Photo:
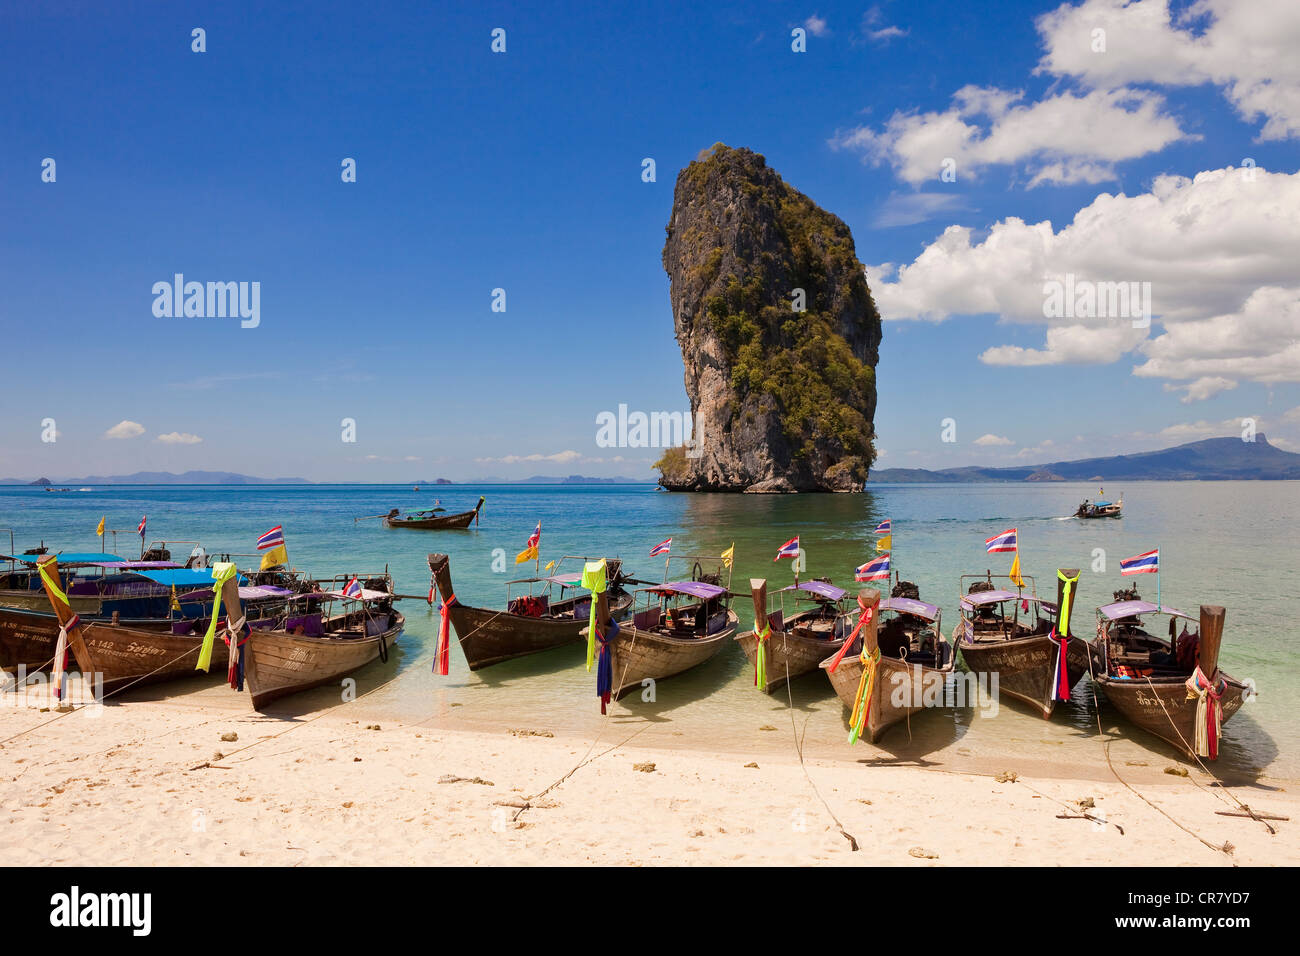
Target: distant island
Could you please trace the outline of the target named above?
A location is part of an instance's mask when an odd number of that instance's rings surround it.
[[[1261,432],[1252,443],[1234,437],[1202,440],[1155,451],[1126,455],[1000,468],[973,466],[938,470],[895,468],[872,470],[867,483],[1064,481],[1201,480],[1300,480],[1300,455],[1275,448]]]

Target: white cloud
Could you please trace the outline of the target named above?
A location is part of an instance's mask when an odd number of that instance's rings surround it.
[[[814,36],[819,37],[825,37],[830,33],[826,20],[815,14],[806,19],[803,24],[807,31]]]
[[[907,36],[909,32],[894,26],[887,26],[880,29],[867,31],[867,35],[870,39],[878,41],[886,41],[893,38]]]
[[[996,435],[991,433],[987,433],[974,440],[974,444],[980,446],[1008,446],[1015,443],[1009,438]]]
[[[1009,322],[1046,326],[1044,349],[996,345],[980,356],[986,363],[1004,365],[1111,362],[1137,347],[1146,359],[1134,369],[1136,375],[1177,380],[1225,379],[1272,383],[1300,381],[1300,290],[1295,263],[1300,261],[1300,175],[1227,169],[1201,172],[1194,177],[1158,176],[1149,192],[1131,196],[1102,193],[1058,231],[1047,221],[1031,224],[1013,217],[995,223],[982,242],[974,242],[971,228],[951,225],[909,265],[886,264],[867,268],[873,294],[885,320],[943,320],[954,315],[994,314]],[[1069,276],[1092,282],[1151,282],[1152,328],[1134,330],[1131,319],[1044,317],[1044,282]],[[1195,390],[1203,393],[1211,383],[1201,382]]]
[[[535,462],[547,462],[565,464],[577,462],[600,462],[604,459],[586,457],[573,449],[545,455],[537,453],[526,455],[509,455],[494,458],[488,457],[474,459],[479,463],[490,463],[511,464]]]
[[[1207,318],[1168,326],[1166,333],[1154,339],[1143,348],[1148,360],[1134,369],[1135,374],[1146,377],[1181,378],[1230,376],[1268,383],[1300,381],[1300,283],[1289,287],[1265,286],[1254,290],[1240,307]]]
[[[1277,140],[1300,136],[1300,5],[1293,0],[1197,0],[1178,16],[1172,17],[1167,0],[1087,0],[1076,5],[1066,4],[1038,18],[1036,24],[1046,50],[1035,72],[1072,77],[1095,89],[1138,83],[1172,87],[1211,84],[1218,86],[1247,122],[1263,121],[1260,139]],[[1105,30],[1105,52],[1094,52],[1093,30]]]
[[[1166,383],[1163,387],[1166,392],[1175,392],[1182,391],[1186,394],[1179,400],[1183,404],[1189,404],[1208,399],[1222,392],[1237,388],[1237,382],[1220,376],[1206,376],[1189,383],[1179,385]]]
[[[110,428],[104,432],[103,437],[107,439],[127,439],[137,437],[145,432],[144,426],[139,423],[128,420],[124,420]]]
[[[878,6],[873,6],[863,14],[861,22],[861,31],[864,37],[875,42],[887,42],[892,39],[907,36],[909,32],[896,26],[884,24],[882,12]]]
[[[1195,138],[1183,132],[1175,118],[1164,112],[1164,99],[1157,93],[1132,89],[1094,90],[1082,95],[1065,92],[1023,105],[1024,92],[969,86],[957,90],[947,111],[922,113],[896,111],[879,131],[865,125],[835,134],[831,147],[859,151],[870,163],[891,165],[900,178],[913,185],[939,179],[947,160],[954,160],[957,179],[978,176],[986,167],[1024,165],[1033,175],[1029,185],[1048,183],[1099,182],[1113,177],[1112,163],[1153,153],[1176,141]]]
[[[941,215],[954,213],[966,207],[966,199],[958,193],[929,192],[891,194],[882,204],[872,224],[875,228],[886,228],[916,224],[936,219]]]
[[[156,441],[169,444],[197,444],[203,441],[201,437],[194,434],[181,432],[171,432],[158,435]]]

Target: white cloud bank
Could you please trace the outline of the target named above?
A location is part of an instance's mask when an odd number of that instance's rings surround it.
[[[1186,400],[1207,398],[1244,380],[1268,383],[1300,382],[1300,175],[1228,168],[1199,173],[1194,177],[1160,176],[1149,192],[1131,196],[1102,193],[1057,232],[1049,221],[1031,224],[1012,217],[995,223],[983,241],[974,242],[971,228],[951,225],[909,265],[882,264],[867,269],[874,297],[885,320],[942,320],[955,315],[994,314],[1008,322],[1046,326],[1043,349],[993,345],[980,356],[987,364],[1036,365],[1113,362],[1136,348],[1146,359],[1133,370],[1138,376],[1189,381]],[[1134,328],[1131,320],[1108,317],[1046,318],[1044,282],[1070,276],[1094,282],[1151,282],[1152,328]]]
[[[172,432],[157,435],[156,441],[167,444],[197,444],[203,441],[201,437],[191,433],[177,432]]]
[[[104,438],[117,440],[137,437],[145,432],[144,426],[139,423],[128,420],[123,420],[105,431],[103,435]]]
[[[1220,88],[1246,122],[1262,122],[1261,140],[1280,140],[1300,136],[1300,5],[1296,0],[1197,0],[1174,18],[1167,0],[1086,0],[1078,5],[1065,4],[1035,21],[1046,51],[1036,72],[1071,78],[1097,90],[1132,84],[1184,87],[1212,84]],[[1104,30],[1105,52],[1095,52],[1094,30]]]
[[[1098,183],[1114,177],[1113,163],[1144,156],[1179,140],[1191,138],[1164,109],[1164,99],[1156,93],[1129,89],[1097,90],[1081,95],[1065,92],[1036,102],[1022,103],[1024,92],[966,85],[954,94],[951,107],[942,112],[895,112],[879,132],[863,125],[837,134],[830,142],[834,148],[856,150],[872,163],[890,165],[902,180],[914,186],[939,179],[949,160],[958,179],[978,175],[989,166],[1024,164],[1032,175],[1029,186],[1047,183]]]

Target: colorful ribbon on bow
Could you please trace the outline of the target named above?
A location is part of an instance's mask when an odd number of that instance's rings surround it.
[[[454,594],[445,596],[440,607],[440,618],[439,635],[433,668],[434,673],[445,676],[449,674],[450,611],[450,607],[457,601]]]
[[[770,624],[766,621],[761,632],[756,627],[753,633],[755,639],[754,676],[754,685],[762,689],[766,688],[767,678],[767,667],[766,663],[767,645],[771,632]]]
[[[68,653],[68,633],[80,625],[79,616],[71,613],[70,602],[66,594],[61,588],[58,580],[50,571],[46,564],[56,561],[53,556],[37,564],[38,572],[45,587],[52,599],[56,599],[69,609],[70,616],[66,623],[61,622],[53,664],[52,681],[56,699],[61,700]]]
[[[1217,759],[1222,719],[1222,707],[1221,698],[1226,686],[1226,681],[1220,680],[1218,687],[1214,686],[1198,665],[1192,675],[1185,683],[1187,690],[1187,699],[1196,699],[1194,746],[1196,755]]]
[[[866,729],[869,719],[881,654],[878,646],[868,655],[865,651],[858,656],[863,666],[863,672],[855,698],[855,703],[850,719],[850,731],[848,739],[849,744],[855,744]]]
[[[597,668],[597,694],[601,702],[601,714],[605,714],[612,695],[612,642],[617,638],[620,629],[616,621],[610,619],[608,628],[605,633],[595,635],[599,645],[599,654]]]
[[[586,669],[590,672],[594,663],[597,634],[596,608],[597,604],[597,595],[606,591],[607,585],[606,562],[603,558],[598,561],[586,563],[583,569],[580,586],[592,592],[589,615]]]
[[[1050,701],[1064,701],[1070,698],[1071,685],[1068,674],[1068,647],[1070,639],[1069,634],[1073,591],[1079,576],[1069,577],[1058,569],[1058,579],[1063,583],[1061,604],[1058,612],[1057,625],[1048,636],[1056,648],[1056,654],[1051,682]]]
[[[245,620],[241,618],[236,631],[227,626],[223,639],[229,648],[228,667],[227,679],[230,686],[237,691],[243,691],[245,671],[245,647],[250,633],[245,627]]]
[[[212,569],[214,600],[209,624],[196,665],[196,670],[208,671],[210,667],[221,605],[224,584],[237,575],[237,568],[233,563],[220,562],[213,565]],[[241,616],[240,624],[242,628],[243,620]]]
[[[834,673],[847,653],[853,645],[864,625],[873,618],[873,609],[864,603],[860,592],[857,601],[861,609],[858,623],[832,660],[828,668],[829,673]]]
[[[79,615],[73,614],[69,620],[60,626],[53,663],[52,682],[56,700],[62,700],[65,670],[67,666],[68,648],[68,632],[80,625]]]

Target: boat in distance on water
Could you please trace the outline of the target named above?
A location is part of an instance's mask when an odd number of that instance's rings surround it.
[[[438,514],[443,509],[431,509],[402,513],[400,509],[393,508],[383,519],[384,526],[390,528],[401,528],[423,530],[467,529],[472,524],[477,524],[480,513],[485,501],[485,496],[481,496],[474,508],[468,511],[454,514]]]

